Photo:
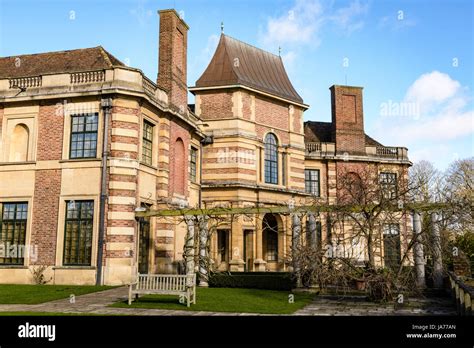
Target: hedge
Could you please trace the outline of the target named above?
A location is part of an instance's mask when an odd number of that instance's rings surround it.
[[[283,290],[288,291],[295,287],[296,284],[289,273],[277,272],[235,272],[231,273],[213,273],[209,279],[209,286],[212,287],[241,288],[250,288],[272,290]]]

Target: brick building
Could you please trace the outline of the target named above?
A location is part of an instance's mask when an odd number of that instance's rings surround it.
[[[410,164],[405,148],[385,147],[364,133],[361,87],[331,86],[332,122],[303,122],[303,114],[308,107],[292,86],[280,57],[222,34],[212,61],[192,88],[187,86],[187,25],[174,10],[159,11],[159,71],[156,84],[138,69],[127,67],[102,47],[0,58],[0,200],[1,220],[0,239],[4,253],[0,257],[0,283],[32,283],[32,270],[44,265],[46,278],[56,284],[94,284],[97,279],[106,284],[126,284],[136,272],[177,272],[182,259],[186,227],[181,218],[135,218],[138,210],[192,207],[231,207],[272,206],[291,201],[299,203],[317,199],[330,203],[337,195],[335,184],[337,172],[346,168],[370,166],[379,173],[406,170]],[[216,269],[238,271],[288,270],[286,255],[291,243],[291,223],[287,215],[268,214],[254,217],[241,216],[222,223],[211,238],[211,254]],[[322,214],[318,220],[323,241],[327,222]],[[188,104],[188,89],[195,95],[195,104]],[[405,224],[400,233],[408,232]]]

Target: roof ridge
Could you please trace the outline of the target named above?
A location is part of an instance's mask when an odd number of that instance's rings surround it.
[[[24,54],[8,56],[0,57],[0,59],[15,58],[21,57],[24,56],[32,56],[48,54],[53,54],[71,52],[76,51],[80,51],[94,49],[102,47],[100,46],[95,46],[93,47],[89,47],[72,49],[68,50],[52,51],[50,51],[35,53]]]
[[[114,66],[113,65],[108,55],[108,53],[100,44],[98,47],[101,54],[102,55],[109,66],[110,67]]]

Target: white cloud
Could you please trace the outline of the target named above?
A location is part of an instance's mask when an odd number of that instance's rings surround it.
[[[260,33],[261,42],[267,47],[282,45],[290,43],[311,43],[315,45],[319,45],[319,40],[317,37],[317,33],[322,23],[322,7],[318,0],[313,0],[307,1],[301,0],[297,0],[294,6],[287,12],[276,18],[269,18],[267,22],[266,28],[264,33]]]
[[[418,102],[422,111],[435,106],[453,97],[457,93],[459,92],[461,86],[459,82],[451,79],[449,75],[434,70],[433,72],[421,75],[409,88],[406,94],[405,99],[410,102]]]
[[[472,151],[472,149],[459,149],[453,144],[472,139],[474,132],[474,111],[471,98],[467,88],[463,88],[459,81],[454,80],[447,74],[435,71],[422,75],[411,84],[407,90],[403,103],[409,102],[417,104],[420,112],[419,117],[406,117],[406,115],[391,115],[391,117],[381,117],[376,121],[375,133],[380,141],[386,145],[407,146],[410,150],[409,156],[413,160],[427,159],[433,161],[441,161],[453,153],[460,151]]]
[[[347,7],[338,9],[333,16],[329,17],[333,22],[343,30],[343,32],[349,35],[353,32],[360,29],[364,26],[364,21],[358,18],[361,16],[367,14],[369,8],[368,3],[362,3],[358,0],[353,2]]]
[[[364,23],[361,17],[368,13],[368,5],[358,0],[353,1],[346,7],[341,8],[323,7],[322,3],[318,0],[296,0],[295,4],[288,11],[277,17],[272,17],[268,18],[265,28],[259,34],[259,40],[265,48],[276,50],[278,46],[306,46],[318,47],[321,42],[321,31],[323,27],[334,27],[341,32],[348,35],[357,30],[361,29]]]

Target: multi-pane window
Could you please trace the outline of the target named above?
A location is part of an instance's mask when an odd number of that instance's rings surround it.
[[[395,198],[397,194],[397,177],[396,173],[381,172],[380,175],[380,182],[382,194],[384,198],[389,199]]]
[[[191,147],[190,156],[190,178],[192,182],[196,182],[197,178],[197,149]]]
[[[399,267],[401,262],[400,241],[400,226],[397,224],[385,224],[383,227],[383,233],[384,255],[384,259],[385,267],[390,268],[395,270]]]
[[[320,196],[320,171],[318,170],[309,169],[305,170],[305,190],[306,192],[318,197]]]
[[[277,261],[278,259],[278,236],[277,232],[273,231],[267,231],[267,236],[266,234],[267,241],[266,245],[267,253],[267,261]]]
[[[21,250],[25,250],[25,242],[27,219],[28,203],[3,203],[0,228],[0,244],[3,245],[3,253],[0,253],[0,264],[15,265],[24,265],[24,253],[17,253]],[[16,252],[11,252],[13,247]]]
[[[91,264],[93,225],[94,203],[93,201],[68,201],[66,207],[65,232],[63,265],[85,266],[90,266]]]
[[[150,123],[146,121],[144,121],[143,128],[142,150],[142,162],[149,165],[152,165],[152,161],[153,135],[153,130],[154,126]]]
[[[278,145],[276,137],[274,134],[268,133],[265,138],[265,183],[278,184]]]
[[[70,151],[70,159],[81,158],[95,158],[97,153],[97,143],[98,121],[98,113],[92,114],[71,115],[71,128]]]

